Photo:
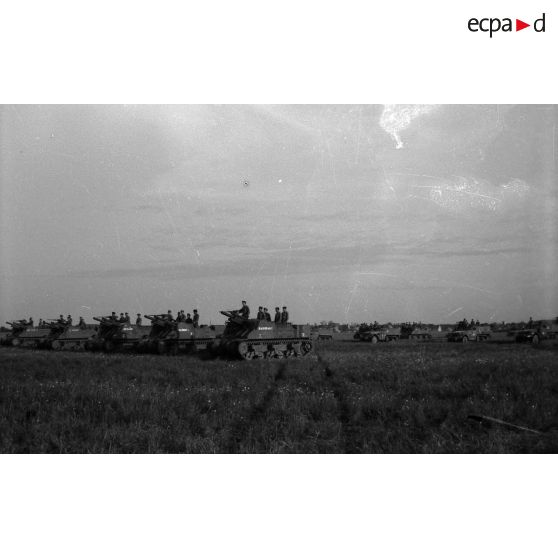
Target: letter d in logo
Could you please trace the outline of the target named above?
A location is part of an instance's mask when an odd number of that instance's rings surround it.
[[[543,13],[541,18],[538,19],[534,21],[533,27],[536,32],[545,32],[545,13]]]

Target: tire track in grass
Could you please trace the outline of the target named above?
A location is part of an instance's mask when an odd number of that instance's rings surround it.
[[[226,441],[224,449],[226,453],[239,453],[241,443],[246,440],[246,436],[250,428],[264,417],[276,392],[279,384],[285,380],[285,375],[288,365],[288,361],[282,361],[278,367],[274,375],[268,388],[265,392],[260,402],[253,406],[246,418],[242,417],[233,423]]]
[[[343,453],[361,453],[361,447],[358,440],[358,429],[355,425],[352,419],[351,406],[349,402],[348,391],[342,380],[337,373],[334,372],[329,363],[325,360],[321,354],[317,353],[318,362],[323,366],[326,379],[337,403],[338,410],[337,417],[340,424],[341,434],[341,446],[343,449]]]

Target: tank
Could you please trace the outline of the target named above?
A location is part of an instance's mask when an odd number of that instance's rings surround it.
[[[302,325],[295,325],[290,323],[280,324],[265,320],[242,318],[237,311],[220,311],[228,319],[216,349],[217,355],[241,358],[247,360],[258,358],[287,358],[302,357],[307,355],[313,350],[313,343],[310,337],[310,326]]]
[[[93,325],[87,325],[86,327],[72,326],[67,326],[63,332],[55,339],[51,341],[51,348],[54,350],[70,350],[74,351],[85,350],[87,342],[92,340],[96,337],[97,333],[96,327]]]
[[[117,321],[108,316],[93,317],[93,319],[99,322],[95,336],[85,341],[85,349],[94,351],[101,350],[108,352],[112,352],[118,350],[132,350],[138,348],[145,340],[149,335],[151,326],[139,326],[124,322]]]
[[[211,349],[217,337],[223,331],[223,326],[212,326],[202,325],[198,327],[194,327],[193,323],[182,322],[178,322],[174,320],[169,320],[166,314],[143,316],[151,321],[151,328],[148,337],[143,340],[139,346],[139,350],[143,352],[155,352],[161,354],[177,354],[180,352],[189,352],[202,351],[207,349]]]
[[[12,346],[17,346],[27,348],[46,349],[50,349],[54,340],[64,332],[66,326],[55,320],[47,321],[40,327],[26,327],[24,331],[20,333],[17,337],[12,340]]]

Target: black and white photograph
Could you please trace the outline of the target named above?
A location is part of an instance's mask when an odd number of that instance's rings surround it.
[[[2,452],[48,453],[476,453],[555,452],[558,448],[557,362],[558,330],[556,105],[385,105],[64,105],[2,106],[2,377]]]
[[[368,556],[444,558],[553,556],[558,454],[558,100],[554,67],[558,47],[553,3],[510,0],[447,2],[284,1],[279,4],[252,0],[75,2],[27,0],[2,4],[0,119],[0,517],[3,557],[227,557],[256,558]]]

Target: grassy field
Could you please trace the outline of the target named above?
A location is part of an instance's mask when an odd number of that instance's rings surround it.
[[[551,342],[536,347],[525,345],[420,343],[370,344],[331,342],[318,344],[315,355],[303,360],[246,362],[204,359],[194,356],[167,357],[123,354],[58,353],[1,348],[0,353],[0,451],[4,453],[49,452],[95,453],[108,452],[195,452],[199,453],[276,452],[298,453],[387,452],[393,453],[426,452],[558,452],[558,344]],[[468,415],[486,415],[540,431],[532,433],[493,423],[472,421]]]

